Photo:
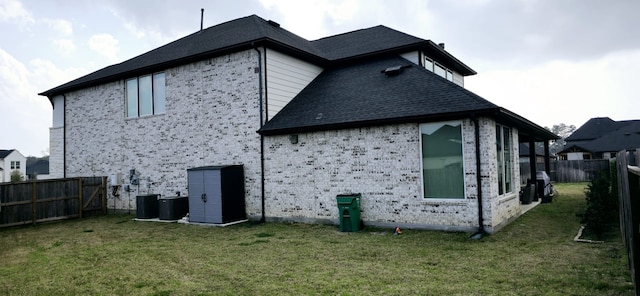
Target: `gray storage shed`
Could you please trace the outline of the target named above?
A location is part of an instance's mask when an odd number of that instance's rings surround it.
[[[189,222],[223,224],[246,219],[245,203],[244,174],[244,170],[242,165],[230,165],[226,166],[210,166],[187,169],[188,177]]]

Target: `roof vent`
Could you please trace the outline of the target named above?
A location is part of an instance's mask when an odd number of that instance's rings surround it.
[[[438,45],[443,49],[445,49],[445,43],[439,43]]]
[[[267,22],[269,22],[267,23],[277,28],[281,27],[280,26],[280,24],[272,20],[268,20]]]
[[[395,66],[387,68],[386,69],[381,71],[381,73],[383,73],[387,76],[395,76],[400,74],[403,68],[407,68],[411,66],[409,65],[402,66],[398,65],[399,66]]]

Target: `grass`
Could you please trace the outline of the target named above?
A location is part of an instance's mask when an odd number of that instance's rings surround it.
[[[584,184],[556,184],[559,193],[551,204],[542,204],[528,212],[497,233],[478,240],[469,240],[469,234],[406,230],[395,237],[390,229],[366,229],[357,233],[340,233],[335,226],[300,224],[259,224],[247,223],[224,228],[133,221],[131,215],[114,215],[0,230],[0,295],[417,295],[632,295],[633,289],[627,267],[627,256],[619,234],[603,244],[575,243],[573,239],[580,225],[578,215],[585,209]]]

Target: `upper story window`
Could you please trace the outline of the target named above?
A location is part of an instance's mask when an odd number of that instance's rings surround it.
[[[424,59],[423,64],[426,69],[433,72],[446,79],[460,86],[464,87],[464,77],[461,75],[449,69],[435,61],[425,56]]]
[[[126,117],[131,118],[166,113],[165,74],[162,72],[151,75],[146,75],[126,80],[126,91],[125,95],[126,105]]]
[[[11,170],[19,170],[21,166],[20,163],[20,161],[12,161],[10,162]]]

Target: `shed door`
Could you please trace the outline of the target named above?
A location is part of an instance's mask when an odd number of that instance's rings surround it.
[[[207,197],[207,201],[204,206],[205,216],[205,222],[210,223],[223,223],[222,216],[222,202],[221,179],[221,170],[204,170],[204,189]]]
[[[205,215],[205,203],[202,198],[205,193],[205,185],[202,171],[190,171],[188,173],[189,211],[189,217],[190,221],[195,222],[206,222]]]

